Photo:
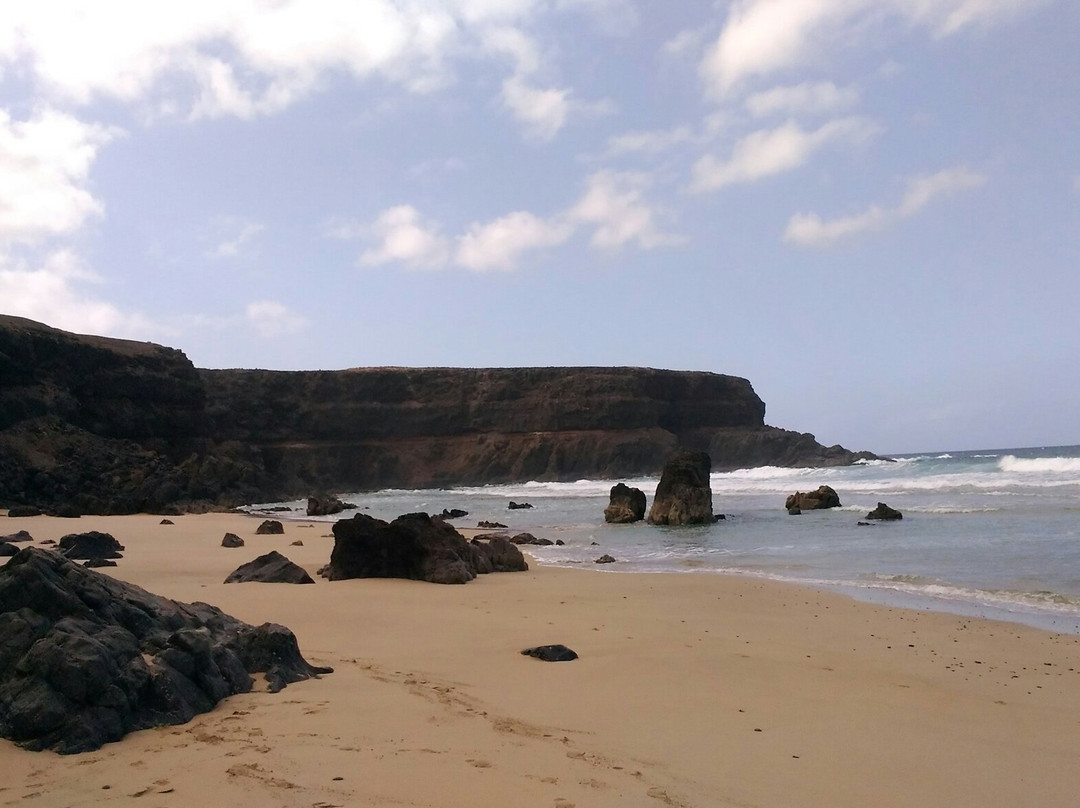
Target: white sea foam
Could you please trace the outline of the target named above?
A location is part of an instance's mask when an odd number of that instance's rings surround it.
[[[1080,458],[1074,457],[1058,457],[1018,458],[1012,454],[1000,458],[997,465],[1000,471],[1024,474],[1042,473],[1065,474],[1080,474]]]

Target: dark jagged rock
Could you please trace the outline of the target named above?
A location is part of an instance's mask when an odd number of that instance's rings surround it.
[[[290,543],[290,546],[304,546],[302,540],[297,540]]]
[[[707,453],[690,451],[681,453],[673,458],[665,466],[647,519],[651,525],[685,525],[710,523],[714,521],[710,480],[711,462]]]
[[[795,506],[787,507],[787,514],[794,516],[801,515],[802,511],[800,507]]]
[[[497,522],[482,520],[477,523],[477,528],[486,529],[505,529],[507,525]]]
[[[611,488],[609,496],[609,504],[604,510],[605,522],[619,524],[626,524],[644,520],[646,508],[646,495],[639,489],[630,487],[621,482]]]
[[[167,518],[160,520],[159,525],[173,525],[176,523],[171,520]]]
[[[16,546],[5,541],[0,541],[0,557],[7,557],[14,556],[20,550]]]
[[[528,571],[528,565],[522,553],[515,544],[503,537],[496,536],[484,539],[479,537],[472,539],[469,545],[479,551],[479,558],[474,554],[474,562],[477,567],[478,574],[484,574],[488,572],[507,572]]]
[[[514,501],[510,501],[508,505],[508,509],[512,510],[525,509],[533,509],[533,504],[526,502],[518,503]]]
[[[82,567],[56,553],[32,547],[23,549],[0,570],[0,734],[28,749],[75,753],[94,750],[135,730],[187,722],[196,714],[211,710],[223,697],[251,690],[251,673],[265,672],[272,688],[331,671],[309,665],[300,655],[294,636],[284,627],[267,624],[256,629],[204,603],[185,604],[154,595],[138,587]]]
[[[608,554],[605,554],[595,560],[594,563],[599,564],[604,564],[615,563],[616,559],[612,556]]]
[[[865,518],[869,519],[887,521],[901,520],[903,516],[901,512],[892,508],[885,503],[879,502],[874,510],[870,511]]]
[[[221,546],[227,548],[236,548],[243,547],[245,544],[244,540],[235,534],[231,533],[226,533],[221,542]]]
[[[841,465],[865,456],[818,444],[812,435],[789,432],[764,425],[764,405],[747,380],[718,374],[633,368],[365,369],[326,371],[197,370],[181,351],[146,343],[70,334],[26,319],[0,316],[0,506],[34,505],[47,511],[90,514],[189,511],[289,498],[310,492],[594,478],[620,478],[657,472],[678,446],[710,452],[717,470],[765,464],[788,466]]]
[[[794,509],[800,511],[842,507],[838,494],[829,486],[823,485],[811,492],[796,492],[786,497],[785,506],[789,513]]]
[[[10,535],[0,536],[0,541],[11,543],[20,543],[33,541],[32,535],[27,530],[20,530]]]
[[[331,580],[376,577],[402,578],[449,584],[465,583],[486,571],[486,564],[478,563],[478,553],[484,552],[477,545],[468,543],[449,523],[423,513],[401,515],[390,523],[362,514],[355,514],[352,519],[337,521],[332,528],[335,541],[330,563],[319,572]],[[506,552],[498,545],[494,545],[492,551]]]
[[[468,511],[456,508],[451,509],[444,509],[440,515],[441,519],[455,519],[464,517],[468,515]]]
[[[551,546],[554,542],[545,538],[539,538],[530,533],[524,532],[510,537],[509,541],[516,545]]]
[[[14,505],[9,510],[7,515],[11,518],[19,518],[39,516],[43,514],[40,509],[33,506],[23,505]]]
[[[276,551],[271,551],[242,565],[227,576],[224,584],[252,582],[302,584],[311,584],[315,582],[304,569]]]
[[[90,531],[85,533],[64,535],[60,540],[58,548],[68,559],[107,559],[122,558],[122,553],[125,548],[110,534],[97,531]]]
[[[319,516],[334,515],[348,509],[356,509],[355,505],[343,501],[334,496],[308,496],[306,512],[308,516]]]
[[[87,568],[93,568],[116,567],[118,566],[116,562],[110,559],[102,558],[92,558],[83,562],[83,566]]]
[[[571,661],[579,658],[576,652],[564,645],[560,644],[549,645],[527,648],[521,651],[522,655],[530,656],[541,660],[550,662]]]
[[[257,535],[281,535],[285,533],[283,524],[277,520],[264,520],[255,531]]]

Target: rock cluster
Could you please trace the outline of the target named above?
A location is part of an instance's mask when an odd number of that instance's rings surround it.
[[[525,570],[527,565],[520,551],[508,540],[497,536],[487,541],[478,539],[468,542],[447,522],[424,513],[404,514],[389,523],[358,512],[352,519],[337,521],[332,528],[335,541],[329,564],[319,572],[331,580],[376,577],[402,578],[449,584],[464,583],[485,572]]]
[[[704,452],[689,451],[678,454],[665,465],[648,518],[649,524],[662,525],[683,525],[712,523],[715,519],[712,510],[712,494],[710,481],[711,463],[709,455]]]
[[[167,599],[80,566],[54,552],[28,546],[0,569],[0,735],[30,749],[74,753],[93,750],[136,729],[183,723],[213,708],[222,698],[252,689],[251,673],[265,672],[271,691],[332,670],[309,665],[300,655],[295,636],[283,626],[268,624],[254,628],[205,603],[185,604]]]

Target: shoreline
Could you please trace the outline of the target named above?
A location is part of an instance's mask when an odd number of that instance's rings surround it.
[[[384,805],[717,806],[996,806],[1069,804],[1080,787],[1080,637],[988,620],[881,606],[794,584],[729,575],[662,573],[604,575],[533,564],[529,572],[487,575],[460,587],[373,578],[302,586],[221,583],[232,568],[274,548],[314,573],[328,558],[333,542],[325,522],[288,521],[283,535],[255,536],[261,517],[222,513],[171,517],[176,525],[160,525],[161,516],[0,518],[0,535],[26,528],[39,541],[93,529],[110,532],[128,549],[111,574],[169,598],[206,601],[249,623],[280,622],[294,631],[309,662],[335,667],[335,673],[273,694],[234,696],[188,724],[139,732],[95,752],[63,759],[0,742],[0,804],[133,805],[141,792],[164,805],[198,800],[243,806]],[[543,663],[519,655],[528,646],[562,642],[582,657],[573,663]],[[248,545],[235,551],[219,547],[224,532],[236,532]]]

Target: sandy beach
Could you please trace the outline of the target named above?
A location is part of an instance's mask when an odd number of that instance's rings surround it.
[[[718,575],[637,575],[545,568],[482,577],[462,587],[393,580],[318,581],[314,586],[221,583],[241,563],[275,548],[313,573],[327,561],[333,542],[326,523],[286,522],[284,536],[256,536],[259,519],[237,514],[172,516],[175,525],[160,525],[160,516],[84,517],[78,520],[0,517],[0,535],[29,529],[36,542],[94,529],[112,533],[128,550],[111,574],[173,599],[209,602],[250,623],[278,622],[295,631],[307,660],[336,672],[271,694],[259,692],[233,697],[186,725],[139,732],[95,752],[74,756],[27,752],[0,740],[0,805],[45,806],[141,805],[328,806],[658,806],[1066,806],[1080,791],[1080,638],[984,620],[880,607],[789,585]],[[574,663],[546,663],[520,655],[521,648],[563,642],[581,655]],[[243,549],[219,547],[226,531],[245,538]]]

